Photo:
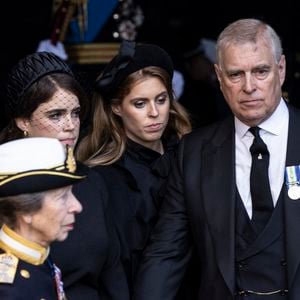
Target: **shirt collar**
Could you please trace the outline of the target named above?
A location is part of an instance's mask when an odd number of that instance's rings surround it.
[[[281,100],[279,104],[275,110],[269,118],[260,124],[259,123],[259,127],[265,131],[270,133],[274,135],[279,135],[286,126],[288,122],[289,115],[287,106],[282,97]],[[248,131],[250,127],[242,122],[236,117],[234,117],[235,121],[235,125],[236,133],[241,139],[246,135],[248,134]]]

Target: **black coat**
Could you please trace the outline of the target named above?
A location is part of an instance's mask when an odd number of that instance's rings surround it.
[[[236,190],[235,167],[235,135],[233,118],[229,119],[205,129],[196,131],[183,139],[178,152],[178,159],[174,166],[167,190],[167,194],[161,209],[161,215],[153,232],[151,243],[147,248],[137,278],[135,300],[172,300],[183,275],[188,258],[189,249],[193,243],[200,262],[201,275],[198,281],[198,300],[233,300],[235,291],[235,216]],[[288,290],[288,300],[300,300],[300,200],[294,200],[290,199],[284,186],[283,199],[284,203],[286,247]],[[286,166],[295,166],[300,165],[300,111],[289,107],[289,125]]]
[[[51,245],[51,251],[53,260],[61,270],[66,295],[69,300],[124,300],[128,299],[128,289],[126,277],[120,259],[120,250],[118,241],[107,207],[108,196],[106,187],[100,175],[89,168],[88,178],[72,187],[74,194],[82,204],[83,210],[76,218],[74,230],[70,232],[68,238],[62,242],[56,242]]]
[[[118,234],[121,244],[121,258],[131,286],[134,280],[138,264],[143,251],[146,245],[151,231],[157,220],[158,212],[160,208],[166,180],[169,174],[171,165],[174,160],[178,139],[174,138],[164,144],[165,154],[161,155],[157,152],[129,140],[126,151],[120,160],[112,165],[108,166],[98,166],[94,168],[103,175],[109,190],[110,196],[110,203],[117,229]]]

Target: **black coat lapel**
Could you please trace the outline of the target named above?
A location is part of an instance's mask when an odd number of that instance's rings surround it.
[[[235,176],[235,154],[234,150],[235,140],[233,119],[224,121],[216,132],[211,141],[205,145],[202,154],[202,167],[201,178],[203,193],[205,214],[208,216],[207,220],[212,233],[217,255],[217,262],[224,279],[228,287],[233,294],[235,287],[235,281],[234,270],[235,262],[234,258],[235,212],[235,195],[236,191]]]
[[[297,270],[299,268],[300,258],[300,199],[296,200],[293,200],[288,197],[287,192],[286,186],[284,186],[285,192],[284,191],[285,214],[286,229],[287,252],[288,274],[288,281],[289,287],[291,287]],[[287,151],[286,166],[300,165],[300,112],[292,107],[289,107],[289,127]]]

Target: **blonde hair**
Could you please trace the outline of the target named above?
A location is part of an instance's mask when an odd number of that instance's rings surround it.
[[[109,100],[104,98],[95,91],[92,100],[94,104],[92,124],[91,128],[88,134],[81,140],[76,149],[76,155],[79,160],[90,166],[101,165],[109,165],[120,159],[126,148],[126,135],[120,117],[113,113],[111,105],[120,104],[123,98],[128,95],[133,85],[138,81],[151,77],[159,78],[166,88],[170,98],[170,112],[169,121],[165,131],[162,137],[167,137],[175,133],[180,138],[185,134],[191,131],[191,125],[188,114],[184,108],[179,103],[175,101],[170,77],[166,71],[158,67],[151,66],[140,70],[129,75],[123,83],[117,89],[114,96]]]

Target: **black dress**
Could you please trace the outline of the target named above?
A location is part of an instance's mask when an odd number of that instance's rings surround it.
[[[112,165],[108,166],[98,166],[93,168],[102,174],[109,189],[110,197],[110,204],[116,225],[119,238],[121,245],[121,258],[126,272],[130,287],[132,287],[139,262],[143,251],[146,245],[151,231],[157,219],[164,193],[164,185],[169,174],[175,157],[176,150],[178,143],[178,139],[174,137],[163,144],[165,152],[163,155],[130,140],[128,140],[126,151],[120,160]]]
[[[107,207],[108,197],[107,189],[101,176],[89,168],[87,178],[73,187],[74,194],[81,203],[83,208],[82,212],[76,216],[76,220],[74,230],[70,232],[68,238],[62,242],[56,242],[51,245],[51,251],[53,259],[61,270],[66,294],[68,300],[125,300],[129,299],[127,280],[120,259],[120,248],[115,229],[111,221],[110,214]]]

